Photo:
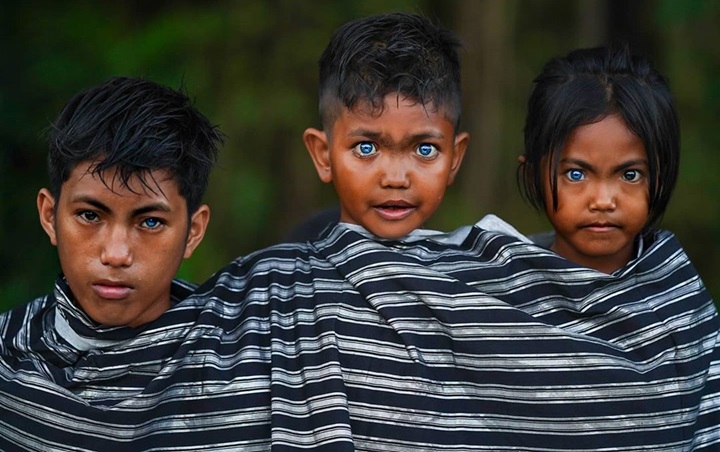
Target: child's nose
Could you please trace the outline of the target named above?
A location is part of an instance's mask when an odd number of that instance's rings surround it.
[[[611,211],[616,209],[617,190],[612,183],[598,183],[595,188],[594,195],[592,198],[589,206],[590,210],[605,211]]]
[[[381,186],[385,188],[409,188],[410,184],[410,180],[408,168],[398,159],[394,159],[385,163],[382,174],[381,181]]]
[[[101,245],[102,249],[100,258],[103,265],[114,267],[128,267],[132,264],[133,260],[129,242],[128,232],[119,227],[113,228],[106,234],[105,239]]]

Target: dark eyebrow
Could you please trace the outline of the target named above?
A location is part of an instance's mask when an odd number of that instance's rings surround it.
[[[635,160],[630,160],[622,163],[614,168],[614,172],[619,172],[634,166],[642,165],[647,166],[647,160],[643,159],[633,159]]]
[[[171,212],[170,206],[164,203],[153,203],[141,207],[137,209],[133,210],[133,216],[137,216],[152,212]]]
[[[586,170],[593,171],[595,171],[595,168],[590,164],[582,160],[575,159],[569,158],[562,158],[559,163],[575,165],[580,167]]]
[[[100,201],[90,196],[80,195],[82,196],[77,196],[71,199],[71,203],[83,203],[88,204],[99,210],[103,212],[110,212],[110,208]]]
[[[614,173],[620,172],[628,168],[639,165],[643,165],[647,166],[647,161],[644,159],[633,159],[622,163],[614,167],[612,171]],[[560,161],[560,163],[575,165],[584,169],[588,171],[595,172],[596,170],[593,166],[586,162],[582,160],[569,158],[565,158]]]
[[[132,216],[136,216],[143,215],[150,212],[154,212],[158,211],[163,212],[170,212],[171,210],[167,204],[159,202],[155,202],[140,207],[132,211]],[[102,202],[90,196],[78,196],[71,201],[75,202],[79,202],[88,204],[105,213],[111,212],[110,208]]]
[[[353,129],[348,132],[348,136],[352,137],[363,138],[368,138],[369,140],[381,142],[380,141],[382,138],[382,134],[378,132],[371,131],[367,129],[357,128],[359,129]]]
[[[351,137],[366,138],[376,142],[383,147],[390,147],[395,144],[389,141],[382,133],[362,128],[358,128],[349,131],[348,134]],[[405,137],[401,143],[402,148],[407,145],[430,139],[434,139],[441,140],[445,138],[444,134],[437,132],[422,132]]]

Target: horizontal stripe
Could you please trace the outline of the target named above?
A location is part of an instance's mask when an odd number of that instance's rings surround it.
[[[0,450],[173,451],[209,450],[450,451],[714,450],[720,447],[720,356],[717,311],[704,286],[673,234],[661,231],[638,258],[610,276],[576,266],[548,251],[504,235],[475,228],[413,241],[377,241],[340,225],[314,243],[277,245],[237,259],[197,288],[177,280],[172,288],[173,307],[142,330],[96,325],[77,308],[62,277],[52,294],[0,315]]]

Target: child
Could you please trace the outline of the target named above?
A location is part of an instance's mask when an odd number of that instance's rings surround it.
[[[175,304],[189,295],[191,287],[173,279],[183,259],[189,258],[202,240],[210,217],[210,208],[201,202],[222,140],[221,132],[193,107],[187,94],[138,78],[116,77],[76,95],[66,104],[49,131],[48,165],[50,184],[38,192],[37,205],[41,225],[57,250],[62,274],[56,279],[54,292],[0,316],[2,377],[19,384],[5,394],[19,394],[32,380],[56,395],[71,391],[95,395],[102,400],[121,399],[139,380],[113,385],[105,394],[93,390],[104,377],[101,372],[89,374],[95,379],[88,387],[81,384],[87,376],[72,370],[97,352],[135,337]],[[12,438],[11,429],[0,420],[0,437]],[[43,434],[34,427],[23,428],[21,422],[19,435]],[[147,352],[134,350],[134,362],[141,363]],[[38,441],[34,447],[49,448],[51,443]],[[9,423],[13,416],[7,413],[0,417]],[[140,376],[142,366],[136,364],[134,372]],[[28,415],[42,417],[31,409]]]
[[[447,151],[448,124],[431,113],[447,112],[449,104],[434,97],[425,114],[406,98],[379,93],[384,110],[368,110],[370,100],[351,102],[353,109],[323,98],[337,124],[325,124],[326,132],[309,131],[305,136],[322,176],[337,184],[345,219],[312,242],[280,244],[235,260],[133,338],[79,355],[65,370],[71,385],[57,389],[36,372],[26,372],[14,346],[19,336],[2,341],[12,349],[1,354],[0,371],[0,448],[83,450],[395,450],[689,450],[720,443],[718,356],[715,348],[719,325],[714,305],[671,236],[662,233],[629,270],[611,278],[571,265],[559,256],[502,234],[467,227],[442,235],[412,234],[437,202],[412,188],[421,173],[436,180],[423,182],[441,193],[454,172],[452,158],[437,165],[431,157]],[[392,48],[413,48],[417,66],[423,66],[438,29],[429,20],[413,15],[394,14],[354,20],[334,34],[328,49],[365,47],[371,55]],[[339,80],[358,80],[358,87],[367,84],[366,64],[344,72]],[[372,165],[376,155],[395,170],[386,173]],[[415,120],[422,128],[397,123],[398,117]],[[407,67],[400,65],[398,75],[404,86]],[[390,33],[410,26],[419,33]],[[391,41],[377,41],[382,29]]]
[[[468,133],[457,131],[461,111],[460,90],[460,66],[456,49],[460,44],[454,35],[419,16],[395,14],[377,18],[360,26],[356,20],[340,28],[320,59],[320,113],[323,129],[308,128],[303,137],[321,181],[333,183],[340,201],[339,222],[360,226],[379,238],[396,239],[408,235],[422,226],[438,207],[448,186],[452,184],[459,169],[468,143]]]
[[[57,283],[55,298],[67,298],[97,325],[137,328],[154,320],[170,307],[172,281],[183,259],[189,258],[202,239],[209,219],[209,207],[201,202],[211,168],[215,161],[220,137],[215,127],[191,106],[187,96],[145,80],[129,78],[115,78],[76,96],[68,102],[51,129],[49,157],[50,189],[44,188],[38,193],[37,202],[41,225],[58,251],[62,274]],[[53,308],[52,295],[33,302]]]
[[[669,201],[677,178],[679,161],[679,127],[673,102],[665,80],[646,59],[632,56],[626,46],[574,50],[565,57],[551,60],[537,78],[529,100],[525,129],[525,150],[518,173],[524,195],[534,207],[545,212],[555,230],[546,246],[574,263],[609,274],[623,267],[653,241],[653,234]]]

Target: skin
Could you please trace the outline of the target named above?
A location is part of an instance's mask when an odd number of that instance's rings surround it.
[[[47,188],[38,192],[37,203],[41,225],[58,251],[61,268],[78,305],[96,322],[104,325],[137,327],[154,320],[170,307],[170,285],[182,261],[190,257],[203,238],[210,216],[209,206],[203,204],[188,220],[186,200],[179,194],[177,183],[163,170],[149,172],[146,178],[152,186],[154,193],[143,186],[136,175],[128,181],[129,187],[122,186],[115,176],[115,169],[106,170],[104,177],[110,186],[106,186],[99,177],[88,172],[92,162],[83,162],[73,170],[68,180],[63,183],[59,199],[55,199]]]
[[[304,140],[320,178],[324,183],[333,183],[340,202],[340,221],[360,225],[378,237],[390,239],[402,237],[423,225],[439,206],[447,189],[453,182],[461,164],[469,138],[467,133],[455,134],[454,125],[443,112],[394,94],[386,96],[383,112],[374,111],[366,101],[352,110],[344,109],[332,126],[331,133],[312,128],[305,130]]]
[[[611,115],[595,123],[577,127],[569,136],[561,153],[557,176],[558,206],[554,211],[548,176],[548,162],[544,161],[545,173],[545,195],[546,213],[555,231],[555,240],[551,249],[572,262],[609,274],[627,264],[634,256],[634,241],[647,222],[649,211],[648,163],[643,141],[629,130],[620,116]]]

